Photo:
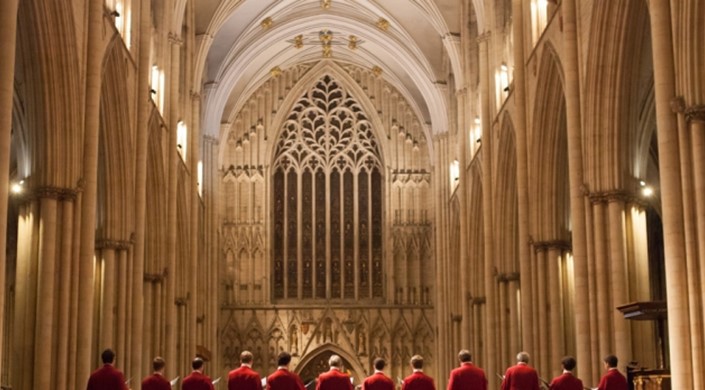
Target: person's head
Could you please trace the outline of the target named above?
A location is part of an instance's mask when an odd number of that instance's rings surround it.
[[[161,357],[156,357],[153,359],[152,366],[154,371],[157,372],[162,372],[165,367],[165,360]]]
[[[342,360],[340,356],[333,354],[329,359],[329,361],[328,362],[330,367],[342,368]]]
[[[281,367],[284,366],[288,366],[291,360],[291,355],[287,352],[280,352],[277,358],[277,365]]]
[[[203,369],[204,361],[202,358],[198,357],[195,357],[192,362],[192,366],[193,370],[201,370]]]
[[[530,359],[530,357],[528,353],[523,351],[518,353],[516,358],[518,363],[524,363],[528,364]]]
[[[472,361],[472,357],[471,353],[467,350],[461,350],[458,355],[458,358],[461,363],[468,363]]]
[[[373,363],[376,370],[381,371],[385,368],[386,364],[386,361],[382,358],[376,358]]]
[[[240,362],[244,364],[252,364],[253,360],[253,354],[249,351],[243,351],[240,356]]]
[[[561,360],[561,364],[564,370],[571,371],[575,368],[577,363],[575,358],[571,356],[566,356]]]
[[[618,364],[618,358],[614,355],[609,355],[604,358],[605,369],[613,368],[616,368]]]
[[[419,355],[413,355],[410,361],[412,368],[417,369],[422,369],[423,367],[423,357]]]
[[[101,359],[104,364],[113,364],[115,360],[115,352],[111,349],[105,349],[102,353],[101,355]]]

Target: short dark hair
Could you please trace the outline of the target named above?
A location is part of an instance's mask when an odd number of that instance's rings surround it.
[[[102,362],[105,364],[110,364],[114,363],[115,357],[115,352],[111,349],[108,348],[103,351],[101,355]]]
[[[286,366],[290,363],[291,359],[291,355],[287,352],[283,351],[284,352],[280,352],[277,358],[277,365],[280,366]]]
[[[384,369],[386,365],[386,361],[382,358],[376,358],[374,361],[374,367],[375,369],[380,371]]]
[[[470,362],[472,361],[472,357],[471,353],[467,350],[461,350],[458,355],[458,357],[459,361],[464,363],[466,362]]]
[[[577,363],[575,358],[571,356],[565,356],[561,361],[562,367],[566,370],[571,371],[575,368]]]
[[[614,355],[609,355],[605,357],[603,361],[608,364],[609,367],[612,368],[616,368],[618,364],[618,358]]]
[[[155,357],[153,360],[152,364],[154,372],[155,371],[159,371],[165,367],[165,360],[161,357]]]
[[[241,363],[250,364],[253,362],[253,354],[249,351],[243,351],[240,355],[240,361]]]
[[[195,370],[201,369],[202,368],[204,364],[204,360],[200,357],[197,357],[193,359],[192,364],[192,368]]]
[[[410,362],[413,368],[416,369],[422,369],[423,367],[423,357],[419,355],[415,355],[411,358]]]

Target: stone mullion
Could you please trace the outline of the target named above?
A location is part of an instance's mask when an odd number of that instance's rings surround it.
[[[539,323],[542,312],[536,309],[537,303],[539,299],[539,293],[538,274],[540,271],[538,266],[539,258],[537,250],[533,247],[530,253],[530,259],[529,274],[526,279],[530,281],[528,284],[531,288],[525,289],[529,291],[522,291],[522,299],[527,293],[535,299],[531,303],[530,310],[535,312],[531,317],[531,332],[526,331],[524,339],[530,339],[534,348],[531,352],[535,355],[534,361],[538,363],[539,361],[539,349],[541,344],[540,329]]]
[[[5,0],[0,5],[0,116],[0,249],[0,275],[0,351],[5,351],[5,345],[9,340],[4,339],[5,308],[6,276],[5,272],[6,258],[8,207],[10,160],[10,154],[12,126],[12,116],[14,91],[15,63],[18,4],[20,0]],[[3,365],[4,359],[0,359],[0,372],[7,372]]]
[[[297,178],[297,251],[297,299],[303,299],[303,228],[303,212],[302,208],[303,198],[303,194],[302,181],[303,171],[298,173]]]
[[[326,254],[325,258],[326,266],[326,299],[330,299],[332,295],[332,276],[331,249],[331,215],[332,209],[330,193],[331,187],[331,182],[330,178],[331,172],[331,167],[326,167],[325,172],[325,221],[326,225],[325,244],[325,248]]]
[[[670,101],[675,95],[675,77],[670,2],[660,1],[649,1],[649,8],[653,50],[655,99],[659,156],[659,168],[663,214],[664,244],[669,328],[672,387],[676,389],[686,389],[693,388],[693,373],[701,367],[694,369],[692,359],[689,320],[689,300],[682,288],[687,282],[687,262],[685,250],[683,209],[681,173],[677,133],[677,120],[670,110]]]
[[[120,352],[117,357],[118,366],[129,372],[130,365],[127,363],[131,356],[130,349],[132,349],[125,344],[126,336],[129,332],[127,328],[129,323],[126,318],[127,308],[128,285],[130,286],[127,270],[129,261],[127,248],[120,248],[117,254],[117,275],[116,279],[119,283],[117,290],[116,309],[116,329],[114,341],[115,349]]]
[[[318,209],[316,188],[317,184],[316,175],[316,171],[312,169],[311,176],[311,211],[310,209],[311,227],[312,230],[311,235],[311,256],[312,268],[311,266],[312,299],[318,299],[317,282],[318,284],[317,275],[317,269],[318,263],[317,259],[318,254],[317,239],[317,224],[316,213]]]
[[[358,182],[359,178],[359,172],[353,171],[353,192],[352,190],[353,198],[353,232],[354,237],[353,252],[354,276],[353,274],[354,282],[354,297],[356,301],[359,300],[360,294],[359,290],[360,288],[360,264],[359,241],[360,243],[359,234],[359,186]]]
[[[340,298],[345,298],[345,286],[346,282],[345,275],[345,231],[344,227],[346,222],[344,210],[345,196],[344,188],[345,180],[345,172],[344,170],[339,173],[339,191],[338,189],[339,197],[339,202],[336,213],[339,213],[339,230],[340,228],[339,237],[339,268],[340,276],[339,274],[340,286]]]
[[[373,230],[371,225],[372,223],[372,211],[373,207],[372,198],[372,176],[373,171],[368,172],[367,179],[367,194],[366,194],[368,201],[367,213],[368,227],[367,232],[368,236],[367,238],[368,244],[367,248],[368,254],[368,281],[369,297],[374,298],[373,260],[373,245],[372,234]],[[389,215],[390,206],[388,204],[387,209],[387,215]],[[386,263],[393,263],[393,256],[388,258],[392,260]],[[384,236],[387,236],[387,229],[384,229]],[[383,279],[383,283],[389,283],[389,282]],[[389,196],[389,192],[387,192],[385,198]],[[386,218],[382,220],[386,223],[386,222]],[[381,202],[385,202],[384,198]],[[386,246],[390,246],[388,243]]]
[[[288,191],[289,187],[288,184],[289,176],[286,170],[282,169],[283,173],[283,190],[285,194],[283,198],[283,231],[284,231],[282,244],[283,250],[282,256],[283,268],[283,280],[284,286],[283,295],[284,299],[289,298],[288,293],[288,264],[289,248],[288,244],[289,242],[288,238],[289,234],[288,223],[289,214],[288,210],[289,206],[288,198],[289,196]]]

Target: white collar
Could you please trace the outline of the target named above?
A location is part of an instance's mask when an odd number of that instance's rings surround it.
[[[610,367],[608,370],[608,371],[617,370],[619,369],[615,367]]]
[[[419,372],[423,373],[423,369],[413,369],[414,374],[415,373]]]
[[[251,364],[245,363],[241,363],[241,367],[246,367],[251,368],[252,366]]]
[[[525,362],[518,362],[517,365],[527,365],[527,363]]]
[[[287,370],[288,372],[288,367],[286,366],[279,366],[278,365],[277,370]]]
[[[340,368],[339,367],[331,366],[330,369],[330,371],[337,370],[335,371],[340,371]]]
[[[380,373],[384,374],[384,372],[380,370],[375,369],[374,373],[376,373],[374,374]]]
[[[572,371],[571,371],[564,369],[563,372],[563,374],[568,374],[572,375]]]

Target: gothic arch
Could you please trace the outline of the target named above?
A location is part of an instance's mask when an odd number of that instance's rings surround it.
[[[327,364],[327,357],[333,354],[339,355],[343,359],[344,363],[348,363],[351,367],[343,367],[350,372],[351,377],[355,378],[357,383],[361,383],[366,376],[367,372],[362,366],[357,358],[344,350],[337,345],[329,343],[322,345],[307,353],[299,362],[294,370],[294,371],[300,375],[306,372],[315,372],[315,370],[311,370],[311,365],[317,363],[319,359],[324,358]],[[302,376],[302,380],[306,381],[307,379]],[[321,373],[319,371],[316,376]]]
[[[22,85],[25,108],[31,164],[28,174],[32,185],[49,186],[60,188],[75,188],[82,173],[82,149],[74,145],[81,145],[83,125],[81,114],[81,84],[79,78],[79,56],[75,42],[77,35],[71,7],[69,3],[57,0],[32,0],[20,2],[18,17],[18,54],[17,61],[22,69],[23,76]]]
[[[126,58],[118,36],[116,34],[108,47],[103,66],[103,79],[101,89],[99,148],[98,193],[96,239],[107,239],[128,240],[133,227],[131,225],[134,190],[133,185],[133,161],[130,157],[134,150],[131,131],[132,118],[127,100],[129,95],[127,89],[128,84],[125,63]]]
[[[650,41],[649,24],[649,16],[646,3],[641,1],[614,2],[610,1],[596,1],[593,7],[594,13],[588,45],[587,61],[585,110],[584,121],[585,179],[591,192],[599,192],[623,189],[635,183],[629,170],[631,165],[629,149],[631,128],[637,123],[639,99],[643,99],[645,94],[639,90],[645,85],[643,78],[649,77],[652,60],[644,57],[646,43]]]
[[[514,128],[509,114],[505,113],[502,119],[499,133],[497,170],[498,174],[494,194],[496,194],[495,205],[496,215],[495,229],[502,243],[498,247],[497,257],[504,260],[499,265],[503,272],[516,272],[518,268],[518,203],[516,182],[517,178],[517,168],[515,134]]]
[[[293,107],[310,88],[319,80],[327,75],[334,79],[338,83],[340,87],[348,91],[360,105],[362,110],[368,118],[372,126],[371,130],[381,146],[379,149],[380,159],[384,167],[384,143],[386,139],[383,129],[385,128],[375,106],[369,99],[367,94],[353,78],[343,69],[333,61],[325,60],[320,62],[303,75],[296,85],[292,88],[280,106],[280,108],[272,121],[272,128],[276,131],[272,135],[274,139],[279,139],[283,130],[283,126]],[[276,151],[277,143],[273,142],[269,154],[273,159]]]
[[[557,54],[551,45],[547,43],[544,48],[539,69],[538,83],[539,87],[536,93],[534,121],[532,136],[529,141],[531,165],[537,168],[533,171],[536,176],[530,181],[531,194],[536,194],[536,208],[533,213],[532,224],[532,233],[536,241],[569,239],[568,221],[569,209],[568,184],[563,178],[568,177],[566,114],[562,72]]]

